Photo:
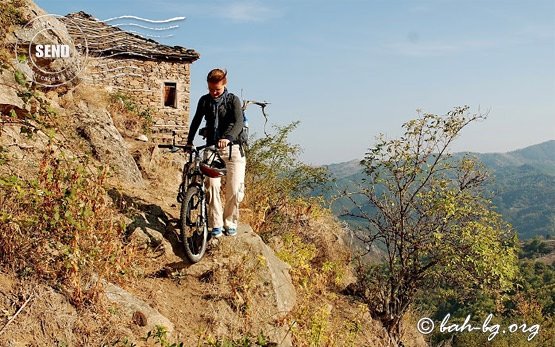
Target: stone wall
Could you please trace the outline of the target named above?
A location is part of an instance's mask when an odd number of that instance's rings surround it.
[[[172,138],[172,132],[176,131],[177,135],[176,139],[177,143],[185,142],[189,127],[190,101],[190,63],[184,62],[170,62],[130,59],[103,58],[88,58],[87,67],[80,77],[89,83],[104,86],[111,92],[118,92],[133,97],[143,109],[149,109],[153,119],[152,133],[151,138],[156,142],[170,142]],[[176,83],[176,107],[164,106],[164,93],[165,83]]]

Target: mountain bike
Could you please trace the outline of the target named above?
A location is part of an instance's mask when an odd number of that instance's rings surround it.
[[[172,153],[183,151],[189,155],[188,160],[183,166],[182,181],[178,189],[177,201],[181,204],[180,213],[180,230],[181,240],[184,246],[185,255],[191,263],[196,263],[200,261],[205,253],[209,236],[207,211],[206,194],[204,183],[205,176],[214,177],[219,177],[225,175],[225,165],[218,152],[214,146],[209,146],[205,145],[196,147],[184,145],[179,145],[175,144],[161,144],[157,146],[160,148],[168,148]],[[209,151],[205,159],[201,159],[205,156],[203,151]]]
[[[183,151],[189,154],[189,160],[184,164],[181,183],[178,190],[177,201],[181,204],[180,213],[180,233],[186,256],[191,263],[196,263],[200,261],[205,253],[209,236],[208,226],[206,192],[204,185],[205,176],[212,177],[220,177],[226,174],[225,165],[217,149],[212,145],[195,146],[179,145],[175,143],[176,133],[173,132],[173,144],[159,144],[158,148],[166,148],[173,152]],[[247,107],[252,104],[259,106],[266,121],[264,125],[264,133],[268,136],[265,129],[268,118],[264,108],[270,103],[251,100],[243,100],[242,111],[246,111]],[[205,153],[200,151],[210,151]]]

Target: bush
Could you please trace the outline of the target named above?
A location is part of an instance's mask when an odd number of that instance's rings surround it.
[[[88,173],[83,166],[62,158],[58,158],[47,151],[40,164],[38,179],[26,180],[14,176],[0,177],[0,204],[3,208],[0,212],[0,264],[5,268],[13,271],[23,277],[36,277],[45,279],[65,293],[76,307],[91,302],[95,299],[102,278],[111,278],[124,272],[132,254],[122,243],[124,225],[112,208],[103,186],[107,171],[103,170],[98,174]]]
[[[254,230],[262,234],[271,230],[291,218],[298,217],[309,212],[312,208],[316,209],[322,202],[318,199],[311,199],[303,197],[312,188],[326,181],[328,177],[327,171],[323,168],[310,166],[301,162],[298,158],[301,150],[299,146],[288,143],[288,135],[298,126],[297,122],[284,126],[275,126],[275,133],[254,141],[247,152],[247,165],[245,182],[247,191],[246,199],[243,205],[251,210],[252,216],[249,221]]]
[[[21,8],[25,6],[25,0],[4,0],[0,2],[0,71],[11,64],[11,60],[13,60],[13,51],[11,51],[5,46],[4,42],[6,38],[13,31],[13,27],[17,25],[21,26],[25,24],[25,20],[22,13]]]
[[[150,109],[141,107],[137,101],[132,97],[126,94],[119,92],[111,94],[109,95],[110,104],[109,109],[116,127],[123,136],[134,137],[140,132],[147,134],[150,134],[153,121]]]
[[[26,21],[23,17],[22,8],[26,5],[24,0],[5,0],[0,3],[0,32],[2,40],[9,33],[14,25],[24,25]]]

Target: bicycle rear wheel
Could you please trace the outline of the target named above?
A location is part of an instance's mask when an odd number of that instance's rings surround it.
[[[185,253],[188,259],[193,263],[195,263],[201,260],[206,250],[208,231],[205,214],[206,213],[201,190],[197,187],[189,187],[182,202],[180,215],[181,219],[181,235],[184,246]]]

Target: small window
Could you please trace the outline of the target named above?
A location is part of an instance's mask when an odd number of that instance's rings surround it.
[[[168,107],[177,108],[177,84],[174,82],[165,82],[164,85],[164,95],[163,93],[164,101],[164,106]]]

